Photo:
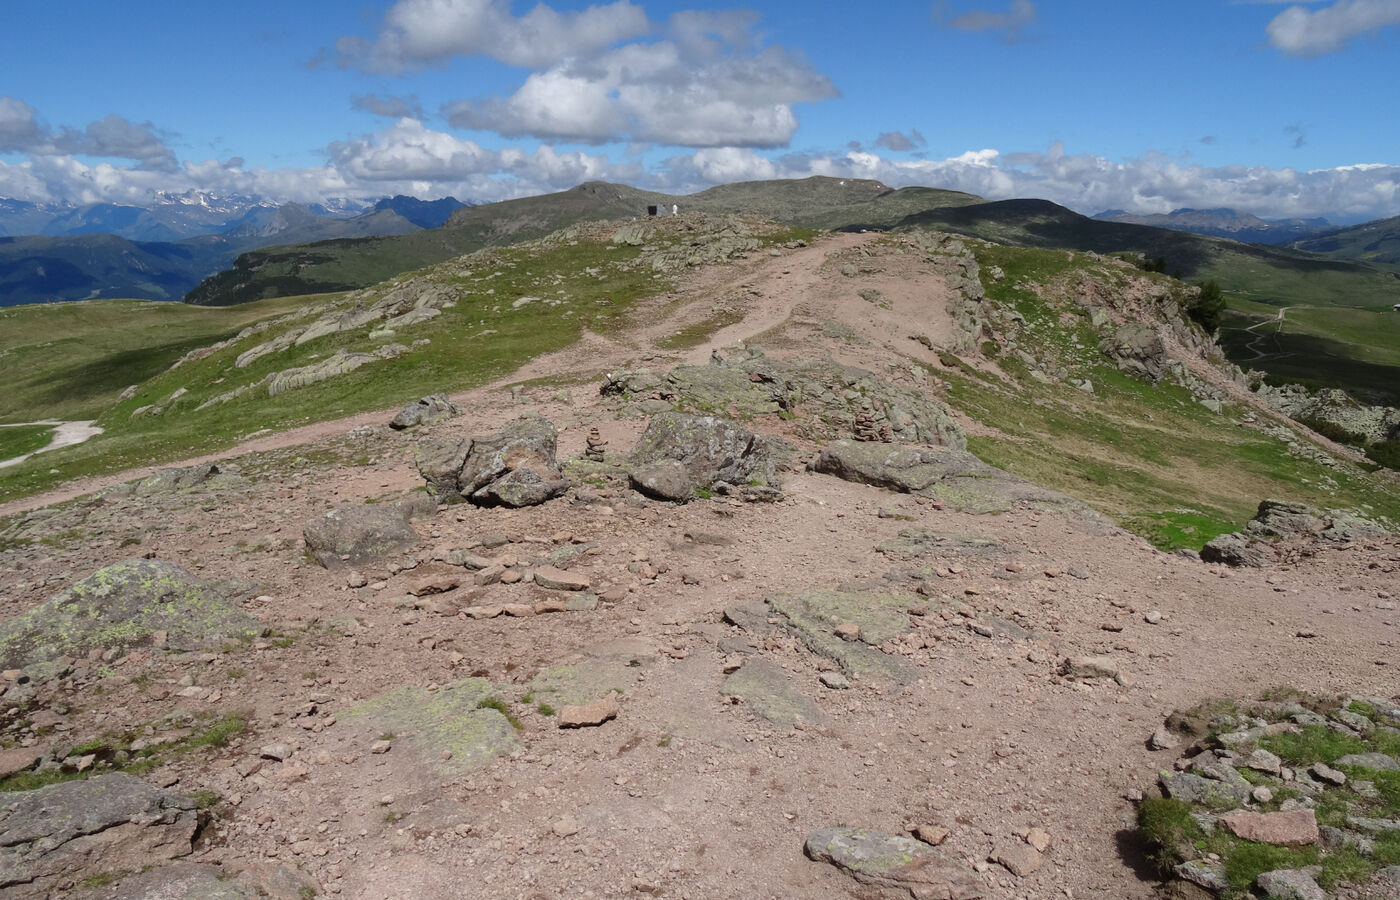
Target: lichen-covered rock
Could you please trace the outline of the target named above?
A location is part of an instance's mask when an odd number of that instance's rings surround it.
[[[192,649],[259,634],[262,626],[239,608],[239,601],[255,595],[257,587],[248,582],[201,579],[170,562],[136,559],[115,563],[92,574],[27,613],[0,623],[0,669],[23,669],[38,679],[46,676],[63,656],[80,656],[94,649],[128,648],[148,644],[156,631],[164,631],[169,648]]]
[[[809,859],[834,865],[862,883],[910,891],[917,898],[947,898],[951,900],[973,900],[987,896],[983,884],[972,870],[954,861],[933,847],[913,838],[888,834],[870,829],[846,827],[816,829],[807,839],[804,848]]]
[[[908,633],[912,628],[907,610],[913,603],[912,598],[895,594],[821,589],[808,590],[775,595],[767,599],[767,604],[812,652],[836,662],[845,674],[872,680],[885,679],[898,684],[909,684],[918,679],[918,670],[905,658],[884,653],[878,648],[880,644]],[[833,627],[833,623],[858,626],[858,637],[854,640],[843,640]]]
[[[285,863],[259,863],[212,865],[182,861],[148,869],[118,878],[106,890],[118,900],[302,900],[319,895],[321,886],[312,878]]]
[[[396,690],[371,699],[352,708],[347,714],[348,722],[370,735],[393,733],[395,744],[411,747],[422,765],[442,774],[456,774],[482,766],[496,757],[516,751],[520,746],[514,727],[500,708],[505,708],[503,700],[489,681],[479,678],[469,678],[443,685],[431,692],[416,686]]]
[[[762,658],[749,659],[741,668],[725,677],[721,691],[723,695],[741,702],[754,715],[776,726],[790,728],[799,723],[818,725],[824,721],[824,716],[812,700],[796,688],[791,678],[784,670]]]
[[[458,479],[471,445],[471,440],[443,439],[421,441],[414,445],[415,462],[420,474],[426,481],[429,493],[436,502],[444,504],[461,503],[462,498]]]
[[[59,882],[103,877],[188,855],[199,823],[195,800],[162,790],[129,775],[117,773],[80,781],[65,782],[30,791],[0,793],[0,887],[8,898],[46,898],[54,895]]]
[[[662,499],[683,500],[696,491],[720,482],[736,485],[753,483],[774,485],[779,455],[785,447],[779,440],[752,432],[730,421],[710,416],[696,416],[677,413],[664,413],[653,418],[631,453],[631,482],[634,488]],[[679,490],[683,478],[689,489],[688,493]]]
[[[540,417],[522,417],[498,432],[465,440],[425,441],[415,448],[416,463],[434,498],[443,503],[467,501],[484,506],[503,506],[515,508],[540,504],[566,493],[570,485],[557,460],[557,433],[552,423]]]
[[[635,639],[621,639],[583,648],[540,671],[528,684],[529,693],[553,706],[584,705],[614,694],[623,693],[636,686],[638,671],[650,665],[657,658],[654,645]]]
[[[437,423],[460,415],[460,410],[445,394],[434,394],[406,403],[390,423],[390,427],[396,430],[403,430],[421,425]]]
[[[380,559],[391,554],[410,549],[418,544],[419,536],[410,523],[411,519],[422,514],[432,502],[430,498],[401,503],[366,505],[334,509],[307,523],[302,529],[307,548],[325,568],[335,568],[344,564],[355,565]]]

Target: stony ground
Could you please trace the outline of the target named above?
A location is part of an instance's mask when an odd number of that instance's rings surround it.
[[[181,792],[211,792],[212,816],[189,859],[227,871],[295,869],[323,895],[352,898],[563,897],[809,898],[898,896],[803,855],[813,830],[842,825],[944,838],[940,850],[973,870],[989,898],[1153,897],[1158,887],[1131,832],[1135,808],[1124,796],[1148,785],[1175,754],[1148,748],[1165,715],[1215,696],[1255,696],[1272,686],[1396,698],[1400,619],[1395,600],[1400,543],[1391,538],[1325,547],[1295,565],[1239,572],[1164,553],[1094,517],[1026,510],[981,517],[804,470],[815,449],[780,419],[755,424],[798,445],[781,503],[743,503],[718,496],[679,506],[644,500],[603,466],[557,501],[518,511],[452,506],[415,525],[421,544],[377,563],[326,571],[303,554],[302,525],[330,508],[393,501],[421,485],[412,446],[425,438],[486,433],[525,413],[539,413],[560,426],[560,458],[583,457],[588,428],[598,427],[612,457],[630,448],[646,424],[596,393],[602,371],[643,363],[660,368],[760,334],[778,355],[834,347],[846,362],[879,370],[890,348],[909,355],[908,331],[944,335],[942,282],[925,272],[894,272],[880,285],[888,310],[854,298],[838,267],[875,236],[845,235],[815,246],[704,272],[687,292],[657,301],[672,318],[625,345],[592,337],[586,358],[567,353],[534,362],[524,376],[592,376],[570,387],[484,388],[455,398],[465,415],[409,433],[384,428],[393,411],[277,436],[227,455],[224,478],[186,492],[92,498],[117,477],[0,509],[0,516],[43,509],[45,542],[0,551],[0,615],[15,616],[104,565],[144,554],[202,575],[253,579],[261,589],[245,607],[269,629],[266,637],[195,653],[139,652],[78,661],[68,677],[38,687],[37,711],[1,713],[6,739],[42,750],[117,731],[178,738],[189,723],[241,712],[249,725],[227,745],[174,755],[143,778]],[[887,669],[848,679],[764,601],[820,589],[900,596],[885,616]],[[450,552],[464,549],[522,575],[587,548],[566,566],[589,583],[586,592],[551,591],[530,582],[484,584]],[[753,308],[709,343],[674,353],[656,347],[676,326],[706,318],[714,293],[743,289]],[[595,727],[562,729],[554,712],[573,702],[615,700],[616,716]],[[84,897],[146,896],[135,877],[58,889]],[[1066,657],[1104,656],[1119,676],[1083,680],[1060,674]],[[468,610],[506,604],[521,614],[475,619]],[[834,627],[855,615],[811,601]],[[487,713],[497,706],[519,722],[503,729]],[[834,341],[832,321],[863,338]],[[423,589],[445,579],[460,585],[437,595]],[[1012,847],[1019,865],[989,862]]]

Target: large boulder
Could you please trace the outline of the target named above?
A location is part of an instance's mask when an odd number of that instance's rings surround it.
[[[444,394],[434,394],[406,403],[390,423],[391,429],[402,430],[426,424],[433,424],[460,415],[460,409]]]
[[[711,416],[697,416],[678,413],[664,413],[653,418],[631,453],[630,479],[634,488],[655,498],[682,502],[693,497],[695,492],[720,482],[735,485],[755,484],[769,485],[775,484],[778,456],[784,446],[778,440],[754,433],[731,421]]]
[[[431,517],[437,505],[427,496],[391,504],[371,504],[334,509],[304,525],[303,534],[308,549],[325,568],[334,568],[344,564],[355,565],[380,559],[391,554],[411,549],[419,543],[419,536],[410,523],[413,518]]]
[[[459,502],[464,499],[481,506],[504,506],[516,508],[541,504],[566,492],[570,486],[557,461],[557,432],[552,423],[540,417],[523,417],[495,433],[455,442],[441,441],[425,444],[417,453],[418,468],[439,502]]]
[[[1164,340],[1152,326],[1139,322],[1118,327],[1113,334],[1100,342],[1100,349],[1125,373],[1157,383],[1165,375],[1168,359]]]
[[[199,819],[194,799],[157,788],[129,775],[116,773],[81,781],[66,782],[31,791],[0,793],[0,889],[11,898],[44,898],[55,896],[58,884],[138,869],[190,854]]]
[[[0,623],[0,669],[22,669],[40,679],[59,666],[60,658],[82,656],[95,649],[127,648],[150,643],[156,632],[164,632],[166,645],[175,649],[192,649],[259,634],[262,626],[239,608],[239,601],[255,596],[258,587],[248,582],[202,579],[169,562],[135,559],[108,565],[25,614]]]

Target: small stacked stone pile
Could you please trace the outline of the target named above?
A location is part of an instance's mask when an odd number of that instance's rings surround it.
[[[856,415],[853,427],[855,439],[859,441],[876,441],[881,440],[881,434],[875,422],[874,414],[870,406],[862,406]]]
[[[607,443],[601,436],[597,427],[591,427],[586,439],[587,445],[585,452],[586,459],[593,461],[600,462],[604,461],[605,451]]]

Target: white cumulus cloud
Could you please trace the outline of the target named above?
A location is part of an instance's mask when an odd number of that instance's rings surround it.
[[[614,44],[646,33],[653,28],[643,9],[625,0],[564,14],[540,2],[524,16],[513,17],[508,0],[399,0],[387,11],[374,39],[352,36],[343,37],[336,43],[335,54],[341,66],[361,68],[373,73],[395,73],[445,62],[453,57],[483,56],[518,67],[539,68],[564,59],[594,52]]]
[[[802,60],[778,47],[755,49],[752,31],[758,20],[750,13],[681,13],[671,19],[665,39],[649,43],[636,42],[589,56],[566,59],[530,75],[516,91],[505,98],[477,98],[449,103],[443,110],[454,127],[492,131],[508,137],[526,136],[597,144],[624,141],[696,147],[779,147],[789,142],[798,126],[793,104],[818,101],[838,95],[832,83]]]
[[[1300,5],[1292,6],[1275,17],[1266,28],[1270,44],[1287,53],[1300,56],[1321,56],[1341,50],[1352,38],[1390,26],[1400,25],[1400,0],[1340,0],[1315,11]]]

